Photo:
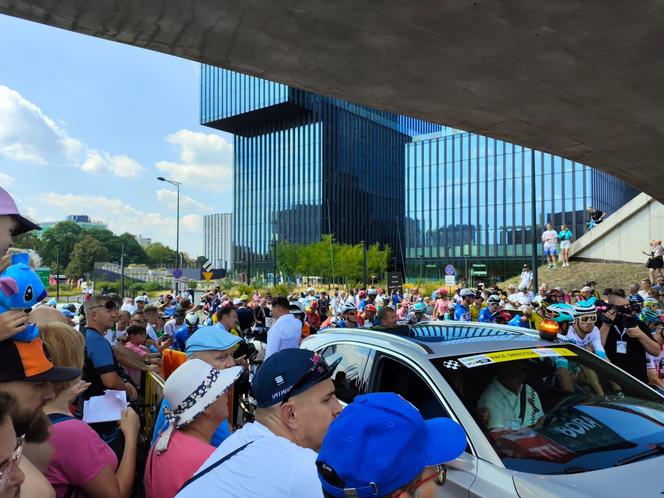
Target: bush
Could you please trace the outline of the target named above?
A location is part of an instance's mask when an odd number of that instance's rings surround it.
[[[270,292],[272,296],[288,296],[294,291],[294,286],[290,284],[282,283],[284,284],[279,284],[271,288],[261,290],[261,295],[265,295],[265,293]]]

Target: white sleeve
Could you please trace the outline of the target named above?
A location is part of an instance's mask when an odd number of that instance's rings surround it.
[[[323,493],[321,484],[316,469],[315,462],[316,454],[313,455],[314,460],[309,461],[310,455],[305,455],[297,460],[297,461],[292,467],[293,471],[291,475],[290,484],[290,491],[289,498],[323,498]]]
[[[268,330],[267,337],[267,346],[265,355],[265,359],[275,353],[279,350],[280,338],[280,327],[275,324],[272,328]]]
[[[591,343],[594,353],[596,354],[600,352],[605,354],[605,350],[602,344],[600,330],[595,327],[593,330]]]

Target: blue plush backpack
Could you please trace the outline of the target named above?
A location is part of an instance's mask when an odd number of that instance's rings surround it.
[[[11,256],[11,264],[4,272],[0,273],[0,314],[9,310],[23,309],[29,312],[33,306],[43,300],[47,295],[46,289],[38,276],[29,264],[29,253],[18,253]],[[29,342],[38,336],[39,332],[36,324],[29,324],[25,330],[11,339]]]

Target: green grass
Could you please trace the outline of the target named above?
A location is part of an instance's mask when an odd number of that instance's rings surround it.
[[[569,267],[564,268],[559,266],[555,269],[547,269],[546,265],[540,266],[538,270],[538,277],[539,283],[547,283],[550,288],[559,286],[568,291],[576,288],[580,289],[585,283],[592,280],[597,282],[596,289],[601,291],[606,288],[621,288],[626,290],[631,283],[637,283],[642,279],[648,277],[648,271],[643,264],[631,263],[614,263],[580,262],[572,261]],[[519,276],[514,276],[506,281],[501,287],[503,288],[509,283],[518,284],[520,280]]]

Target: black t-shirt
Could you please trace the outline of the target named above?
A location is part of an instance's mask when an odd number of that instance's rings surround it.
[[[643,382],[647,384],[648,380],[646,364],[646,352],[639,340],[634,338],[629,337],[623,323],[623,317],[618,316],[615,321],[610,327],[605,346],[605,351],[611,363],[627,372]],[[626,353],[617,353],[617,341],[626,341]],[[644,322],[637,320],[637,326],[648,335],[649,333],[648,328]]]
[[[254,314],[253,310],[247,307],[242,306],[237,309],[238,320],[240,328],[243,331],[251,328],[254,323]]]
[[[604,212],[600,210],[596,210],[591,214],[591,217],[594,221],[598,221],[604,214]]]

